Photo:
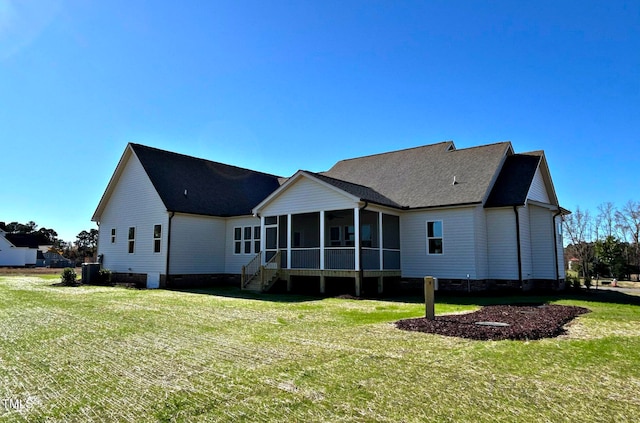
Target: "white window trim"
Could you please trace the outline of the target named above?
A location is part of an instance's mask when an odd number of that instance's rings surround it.
[[[117,229],[115,228],[111,228],[110,236],[111,242],[111,244],[116,244]]]
[[[443,220],[439,219],[434,220],[430,220],[426,221],[425,227],[426,231],[426,251],[427,255],[434,256],[444,256],[444,227]],[[429,237],[429,223],[434,223],[436,222],[440,222],[441,230],[441,236],[437,237]],[[440,239],[442,243],[442,253],[430,253],[429,242],[432,239]]]
[[[136,245],[137,227],[135,226],[129,226],[127,232],[127,253],[130,254],[135,254],[136,250]],[[130,247],[131,242],[133,242],[133,250],[132,252],[128,251],[130,250],[129,245]],[[133,238],[130,238],[130,234],[132,228],[134,231]]]
[[[236,255],[242,255],[243,249],[243,227],[241,226],[234,226],[233,229],[233,254]],[[236,230],[240,230],[240,239],[236,239]],[[236,252],[236,245],[238,245],[239,243],[240,247],[239,252]]]
[[[153,244],[152,246],[154,255],[155,254],[161,254],[162,250],[162,241],[163,231],[162,224],[155,224],[153,227]],[[155,230],[156,225],[160,227],[160,237],[156,237]],[[155,244],[156,246],[156,241],[159,241],[159,251],[156,251]]]
[[[257,254],[255,242],[261,242],[260,238],[255,238],[255,229],[258,225],[250,224],[252,225],[233,226],[233,255],[252,255]],[[250,242],[250,251],[247,253],[245,249],[246,242]],[[250,237],[248,238],[245,237],[247,228],[251,229]],[[238,228],[240,231],[240,239],[236,239],[235,235]],[[238,254],[236,251],[236,245],[240,243],[240,251]]]

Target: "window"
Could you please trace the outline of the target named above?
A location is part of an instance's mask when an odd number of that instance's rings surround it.
[[[162,227],[161,225],[154,225],[154,253],[159,253],[161,250]]]
[[[330,228],[330,245],[333,246],[341,246],[342,242],[341,237],[341,229],[339,226],[335,226]]]
[[[260,226],[247,226],[243,227],[234,227],[234,254],[247,254],[258,253],[260,250]]]
[[[442,221],[427,221],[427,244],[428,254],[443,254],[443,238]]]
[[[129,227],[128,234],[128,252],[129,254],[133,254],[135,250],[135,236],[136,228],[134,227]]]
[[[241,253],[242,243],[242,228],[238,227],[234,228],[234,254],[239,254]]]
[[[115,244],[116,240],[116,228],[112,228],[111,231],[111,243],[114,244]]]
[[[345,245],[348,246],[354,246],[355,244],[355,230],[354,226],[350,225],[344,227],[344,233]]]
[[[363,224],[361,227],[361,246],[364,247],[372,247],[372,229],[370,224]]]
[[[244,253],[247,254],[251,254],[252,240],[252,227],[244,227]]]
[[[254,226],[254,237],[253,235],[254,243],[254,251],[256,254],[260,252],[260,240],[261,236],[260,235],[260,226]]]

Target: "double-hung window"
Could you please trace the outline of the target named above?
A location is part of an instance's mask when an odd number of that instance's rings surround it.
[[[136,228],[134,227],[129,227],[128,232],[128,252],[129,254],[133,254],[135,250],[135,236]]]
[[[443,254],[443,225],[442,221],[427,221],[427,250],[428,254]]]
[[[255,254],[260,252],[260,226],[246,226],[242,227],[234,227],[234,254]]]
[[[154,240],[154,253],[159,253],[161,250],[162,230],[162,225],[157,224],[159,225],[154,225],[154,230],[153,234]]]

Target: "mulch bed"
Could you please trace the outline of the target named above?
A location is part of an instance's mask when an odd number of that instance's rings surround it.
[[[550,305],[502,305],[486,306],[478,311],[464,314],[436,316],[434,321],[423,318],[404,319],[396,322],[396,327],[403,330],[423,332],[449,336],[466,338],[476,340],[531,340],[556,337],[565,333],[564,326],[578,316],[591,311],[585,308],[574,306]]]

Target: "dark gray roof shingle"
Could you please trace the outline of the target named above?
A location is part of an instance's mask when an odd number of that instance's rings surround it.
[[[524,154],[515,154],[508,157],[505,162],[490,194],[484,207],[498,207],[524,205],[536,171],[540,162],[540,152],[535,152]]]
[[[411,208],[434,207],[439,206],[480,203],[485,200],[492,183],[506,154],[511,151],[511,143],[504,142],[457,150],[451,141],[386,153],[340,161],[323,175],[371,188],[375,192],[397,204]]]
[[[280,186],[276,176],[202,159],[157,149],[137,144],[130,144],[163,202],[169,211],[214,216],[234,216],[251,214],[251,209]]]

